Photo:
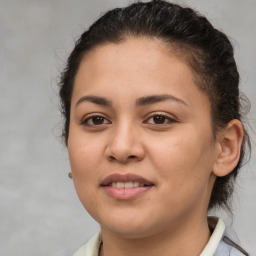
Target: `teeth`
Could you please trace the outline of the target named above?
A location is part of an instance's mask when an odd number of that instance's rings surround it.
[[[124,188],[125,187],[125,183],[121,182],[117,182],[117,188]]]
[[[143,187],[139,185],[141,184],[140,183],[136,181],[134,183],[133,181],[133,186],[134,188],[139,187]]]
[[[111,183],[111,187],[120,188],[132,188],[141,186],[140,187],[144,186],[144,184],[143,183],[128,181],[130,182],[113,182]]]
[[[124,184],[125,188],[132,188],[133,186],[133,182],[125,182]]]

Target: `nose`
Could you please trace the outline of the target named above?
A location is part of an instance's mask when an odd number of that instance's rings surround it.
[[[136,129],[134,125],[123,124],[115,128],[113,130],[108,143],[106,150],[106,157],[107,157],[109,161],[115,161],[121,163],[125,163],[133,161],[140,161],[144,158],[145,154],[145,151],[141,140],[141,136],[139,134],[138,129]]]

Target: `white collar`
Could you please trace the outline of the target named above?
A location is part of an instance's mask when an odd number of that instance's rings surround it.
[[[79,248],[79,250],[72,256],[98,256],[100,246],[102,242],[101,236],[101,232],[99,232],[92,237],[90,239],[86,244]]]
[[[208,224],[211,230],[212,228],[213,232],[207,244],[204,249],[200,255],[201,256],[213,256],[216,251],[219,244],[223,236],[225,229],[225,225],[223,221],[219,218],[211,216],[209,216],[208,219]]]

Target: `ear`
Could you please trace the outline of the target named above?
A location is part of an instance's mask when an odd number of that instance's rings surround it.
[[[215,163],[213,167],[213,172],[216,176],[220,176],[219,177],[228,175],[236,166],[239,160],[240,156],[241,147],[243,139],[243,128],[242,124],[239,120],[235,119],[233,119],[227,124],[225,128],[224,128],[218,133],[217,138],[217,152],[216,159]]]

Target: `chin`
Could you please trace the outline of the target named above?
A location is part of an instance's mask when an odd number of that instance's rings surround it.
[[[143,238],[148,237],[160,231],[161,227],[161,223],[154,223],[151,219],[147,218],[146,219],[144,215],[142,218],[138,218],[138,216],[130,216],[126,218],[125,217],[125,216],[120,215],[119,214],[120,218],[109,216],[109,218],[104,218],[104,220],[97,220],[100,224],[102,231],[107,230],[105,231],[110,232],[124,238]]]
[[[105,226],[101,226],[102,231],[107,230],[107,231],[117,235],[120,237],[128,239],[136,239],[148,237],[148,236],[153,235],[154,232],[150,231],[152,230],[145,227],[144,228],[132,226],[132,228],[130,224],[126,225],[116,227],[118,226],[114,225],[116,226],[111,225]]]

